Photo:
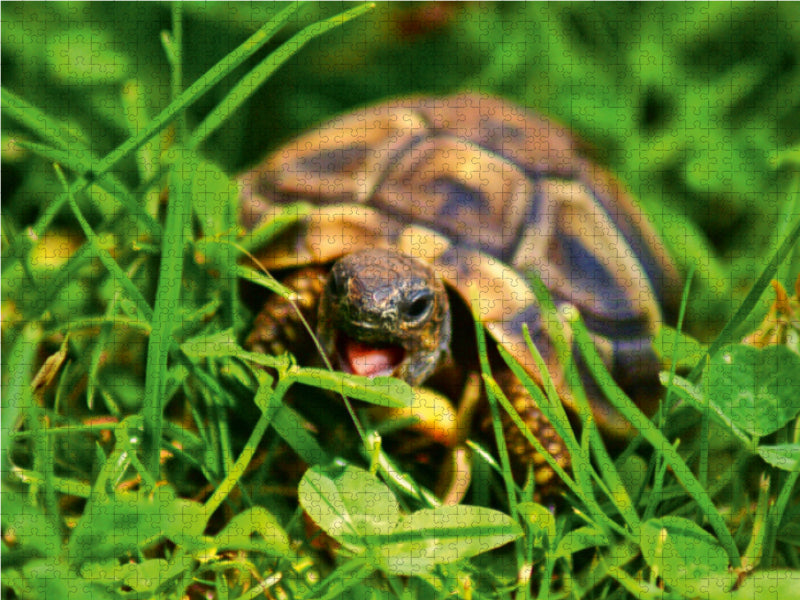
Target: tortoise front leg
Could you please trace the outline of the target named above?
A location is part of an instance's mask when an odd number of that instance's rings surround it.
[[[301,363],[312,360],[315,353],[315,346],[311,335],[303,322],[304,319],[313,333],[316,327],[319,300],[327,279],[327,271],[319,267],[309,266],[292,272],[282,281],[283,285],[294,291],[295,297],[291,300],[277,294],[270,294],[257,316],[251,332],[245,340],[245,347],[250,350],[266,354],[279,355],[289,350]]]
[[[493,376],[513,407],[519,414],[531,432],[562,468],[567,469],[572,465],[566,445],[551,423],[545,416],[527,390],[510,370],[503,370]],[[517,481],[523,478],[529,467],[532,467],[536,486],[536,497],[540,498],[552,495],[558,492],[561,486],[555,472],[542,455],[536,451],[505,411],[501,409],[501,418],[505,440]],[[486,417],[482,424],[482,430],[489,431],[491,427],[490,417]]]
[[[450,450],[440,473],[436,494],[446,504],[458,504],[464,497],[470,484],[471,463],[465,442],[479,404],[486,408],[485,394],[481,389],[481,378],[474,372],[469,376],[459,403],[457,416],[449,446]],[[494,379],[532,433],[562,468],[568,469],[572,463],[565,444],[551,423],[544,415],[527,390],[509,369],[496,372]],[[521,483],[531,467],[536,485],[535,498],[539,500],[558,493],[563,488],[555,472],[543,456],[536,451],[506,412],[501,409],[501,421],[504,438],[509,454],[516,482]],[[492,419],[488,410],[483,410],[479,422],[483,435],[493,439]]]

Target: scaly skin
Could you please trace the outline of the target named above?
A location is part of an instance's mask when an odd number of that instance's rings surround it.
[[[428,265],[400,253],[377,249],[350,253],[334,264],[320,302],[318,321],[319,338],[328,355],[342,370],[373,376],[378,374],[393,375],[412,385],[419,385],[429,377],[449,352],[451,329],[448,299],[444,285]],[[380,373],[372,373],[368,365],[354,365],[347,355],[348,345],[358,346],[359,353],[370,359],[369,347],[376,346],[375,360],[392,353],[397,361]]]
[[[296,293],[295,306],[287,299],[277,294],[271,294],[263,305],[255,320],[251,331],[244,343],[245,347],[253,351],[268,354],[277,355],[289,350],[301,361],[309,361],[313,355],[314,345],[300,317],[301,314],[313,330],[316,324],[317,310],[321,294],[327,280],[327,271],[321,267],[307,266],[291,272],[282,283]]]

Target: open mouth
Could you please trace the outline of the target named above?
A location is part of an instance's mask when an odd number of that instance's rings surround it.
[[[346,372],[369,377],[390,376],[404,359],[405,351],[401,346],[392,344],[372,344],[352,339],[340,331],[337,335],[336,347],[341,369]]]

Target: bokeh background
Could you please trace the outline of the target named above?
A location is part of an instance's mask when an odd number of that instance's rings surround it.
[[[497,93],[548,114],[571,126],[595,149],[596,158],[616,172],[650,212],[682,265],[699,268],[688,314],[696,332],[710,336],[730,314],[759,273],[798,208],[789,192],[800,136],[800,6],[796,3],[378,3],[374,10],[305,46],[203,145],[203,154],[233,175],[293,135],[334,114],[387,96],[417,93],[445,94],[469,88]],[[3,87],[74,127],[99,157],[109,152],[170,102],[170,70],[160,33],[171,28],[169,5],[159,3],[93,2],[40,3],[28,2],[2,4]],[[279,10],[281,3],[185,3],[184,8],[184,83],[190,84]],[[12,143],[26,137],[26,129],[7,117],[2,122],[2,197],[4,241],[32,223],[61,187],[49,163]],[[333,2],[307,4],[267,49],[251,59],[250,67],[306,24],[354,5]],[[246,71],[242,67],[190,107],[188,126],[198,123]],[[143,178],[132,156],[117,165],[116,174],[134,190]],[[800,264],[795,254],[794,265],[783,267],[784,284],[791,284]],[[96,202],[85,210],[103,212]]]

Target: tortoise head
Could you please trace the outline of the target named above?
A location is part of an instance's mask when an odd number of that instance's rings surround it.
[[[416,386],[431,375],[449,351],[451,333],[449,304],[444,284],[429,265],[406,255],[389,250],[369,249],[345,255],[333,265],[320,302],[318,325],[318,336],[328,357],[343,371],[368,376],[393,375]]]

